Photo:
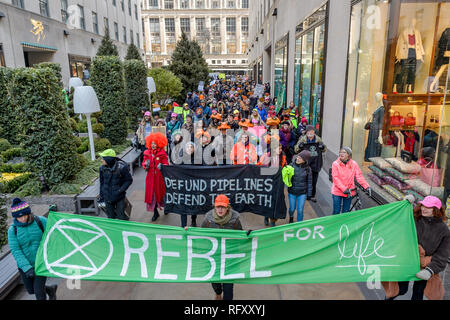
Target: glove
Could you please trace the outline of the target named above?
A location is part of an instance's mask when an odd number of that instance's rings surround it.
[[[347,189],[342,193],[349,195],[351,195],[351,189]]]
[[[31,278],[35,277],[35,275],[34,268],[32,268],[28,270],[25,274],[25,275],[27,278]]]
[[[372,191],[370,187],[369,186],[366,190],[370,198],[371,196],[372,198]]]
[[[157,166],[157,169],[160,170],[161,170],[162,165],[160,162]]]
[[[422,270],[416,274],[416,277],[421,279],[424,280],[429,280],[432,276],[434,274],[432,270],[430,268],[426,267],[426,268]]]
[[[321,141],[318,145],[318,147],[321,151],[322,150],[324,149],[324,145]]]

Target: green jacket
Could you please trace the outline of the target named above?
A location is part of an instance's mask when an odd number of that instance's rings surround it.
[[[17,236],[15,233],[13,224],[8,230],[8,238],[10,250],[16,261],[18,268],[22,269],[23,272],[26,272],[35,266],[35,261],[37,253],[43,234],[35,220],[31,224],[24,226],[16,225],[17,229]],[[40,219],[45,231],[47,220],[45,217],[39,217],[35,216],[35,219]]]
[[[285,185],[289,187],[292,187],[291,179],[294,174],[294,169],[292,166],[288,165],[282,169],[282,178]]]

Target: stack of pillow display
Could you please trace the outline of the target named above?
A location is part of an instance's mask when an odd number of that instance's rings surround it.
[[[368,177],[376,184],[382,188],[397,200],[403,200],[405,196],[409,194],[413,196],[416,202],[423,200],[426,195],[433,195],[440,198],[443,196],[444,188],[442,187],[432,187],[421,180],[420,179],[421,166],[417,163],[413,161],[409,163],[403,161],[400,157],[394,158],[388,158],[384,159],[380,157],[377,157],[368,159],[374,164],[368,167],[372,173],[368,174]]]

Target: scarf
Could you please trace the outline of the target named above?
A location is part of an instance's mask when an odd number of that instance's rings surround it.
[[[34,222],[35,218],[32,214],[31,216],[28,220],[30,221],[23,223],[17,220],[17,218],[14,218],[14,222],[13,222],[15,226],[20,227],[24,227],[30,225]]]
[[[220,217],[217,213],[215,209],[213,211],[213,221],[217,224],[221,225],[222,226],[226,224],[231,220],[232,214],[231,210],[229,208],[228,211],[223,217]]]

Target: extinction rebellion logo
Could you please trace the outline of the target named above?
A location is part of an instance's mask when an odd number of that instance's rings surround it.
[[[109,262],[113,254],[113,245],[110,239],[105,232],[94,224],[83,219],[61,219],[50,230],[44,243],[44,260],[48,271],[56,276],[68,279],[80,279],[90,277],[96,274],[103,269]],[[103,250],[95,251],[95,255],[88,256],[85,251],[93,244],[97,247],[105,248]],[[53,252],[48,252],[48,245],[54,248],[56,243],[59,248],[64,248],[64,250],[58,250],[58,256]],[[77,270],[76,274],[69,274],[69,270]]]

